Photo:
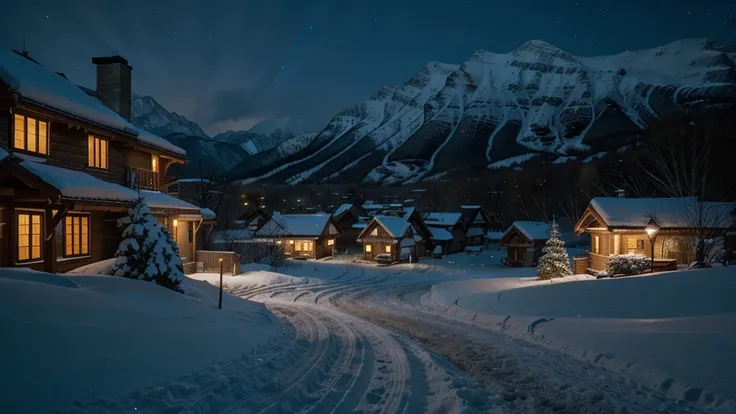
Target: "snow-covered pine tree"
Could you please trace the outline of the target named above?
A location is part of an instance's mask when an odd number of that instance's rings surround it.
[[[126,227],[123,231],[122,240],[115,255],[116,259],[111,271],[113,275],[156,282],[160,285],[176,291],[182,291],[179,287],[184,275],[183,266],[178,247],[168,230],[155,219],[147,205],[139,198],[136,202],[128,211],[128,216],[119,220],[119,224]]]
[[[554,278],[559,278],[573,275],[569,262],[568,256],[564,246],[564,241],[560,239],[560,234],[557,223],[553,220],[551,227],[550,236],[543,249],[544,254],[539,260],[537,268],[538,280],[548,280]]]

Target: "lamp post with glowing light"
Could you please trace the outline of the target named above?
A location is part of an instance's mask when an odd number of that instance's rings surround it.
[[[654,273],[654,249],[655,251],[654,245],[658,233],[660,228],[654,220],[652,217],[645,228],[646,234],[648,235],[651,245],[651,272]]]
[[[221,257],[217,260],[220,264],[220,275],[219,294],[218,309],[222,309],[222,305],[223,285],[223,258]]]

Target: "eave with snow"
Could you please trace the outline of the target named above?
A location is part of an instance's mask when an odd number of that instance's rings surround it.
[[[654,248],[655,269],[674,269],[677,264],[689,264],[694,258],[694,251],[691,240],[693,236],[707,234],[708,238],[721,239],[733,224],[732,216],[736,203],[724,202],[701,202],[695,197],[630,198],[620,197],[599,197],[592,200],[576,224],[574,229],[576,234],[589,233],[591,238],[588,268],[598,271],[604,269],[606,259],[612,255],[632,253],[641,254],[651,257]],[[646,228],[652,219],[659,229],[654,240],[654,246],[646,232]]]
[[[507,250],[506,264],[510,266],[534,266],[542,253],[542,249],[549,237],[550,232],[550,228],[549,224],[543,222],[523,221],[515,221],[504,233],[500,240],[499,244]]]
[[[406,216],[375,216],[360,233],[356,241],[363,246],[363,260],[374,261],[383,257],[389,258],[388,262],[411,261],[418,261],[420,256],[426,254],[427,240],[419,232],[410,219],[415,212],[413,211]]]

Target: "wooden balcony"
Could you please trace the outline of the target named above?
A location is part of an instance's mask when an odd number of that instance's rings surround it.
[[[153,190],[158,191],[160,188],[160,179],[159,174],[160,173],[145,169],[133,167],[127,167],[127,182],[129,187],[135,189],[139,188],[145,190]]]

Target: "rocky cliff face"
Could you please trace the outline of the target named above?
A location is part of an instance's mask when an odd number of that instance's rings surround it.
[[[156,100],[149,96],[140,96],[133,93],[131,104],[131,122],[138,127],[154,133],[160,136],[165,136],[171,134],[181,134],[203,138],[209,138],[207,134],[201,129],[199,125],[176,113],[170,112],[161,106]]]
[[[293,184],[308,182],[329,182],[395,184],[414,182],[456,174],[471,175],[483,170],[523,165],[526,161],[537,158],[556,163],[582,160],[624,147],[651,123],[681,111],[724,111],[736,109],[736,49],[705,40],[682,40],[661,47],[601,57],[577,57],[542,41],[533,40],[506,55],[479,50],[467,61],[458,65],[430,62],[404,84],[383,88],[369,99],[337,114],[330,123],[301,149],[280,159],[276,155],[268,164],[240,171],[246,182],[263,181]]]

